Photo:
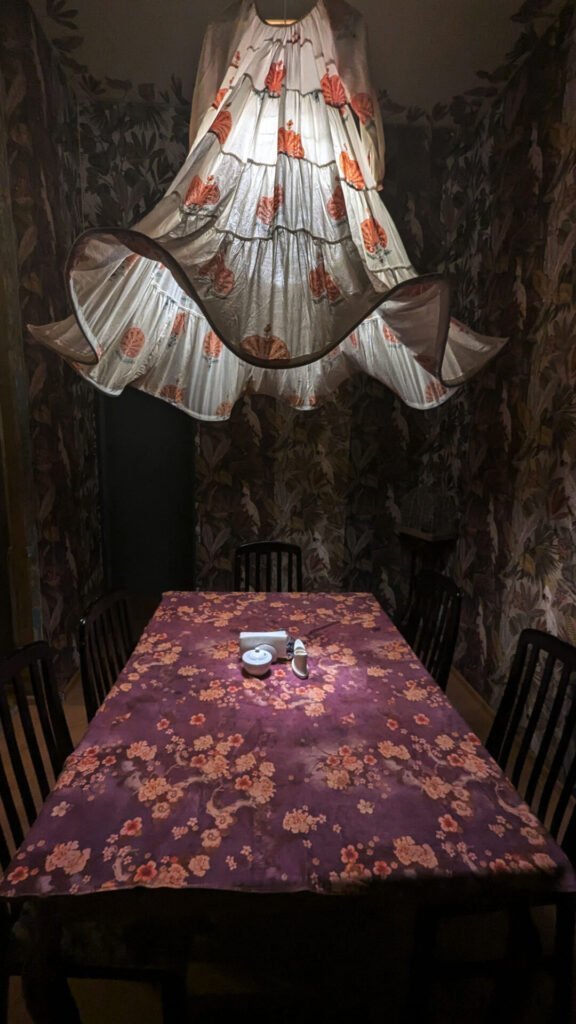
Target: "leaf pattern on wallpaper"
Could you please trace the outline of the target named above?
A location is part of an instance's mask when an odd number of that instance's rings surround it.
[[[28,6],[9,1],[0,14],[0,63],[9,101],[6,109],[13,217],[17,236],[22,320],[41,323],[64,316],[67,311],[62,271],[68,247],[81,228],[75,106]],[[28,396],[38,532],[38,551],[43,630],[57,653],[57,672],[62,683],[68,680],[77,667],[75,647],[78,620],[89,596],[101,586],[101,549],[97,463],[95,453],[94,392],[53,353],[35,344],[25,344],[25,354],[30,382]]]
[[[87,226],[107,224],[129,225],[144,215],[158,200],[168,187],[177,169],[184,159],[188,112],[176,93],[154,105],[135,100],[116,104],[99,100],[90,104],[85,101],[80,105],[80,140],[85,188],[84,207]]]
[[[574,347],[576,339],[576,312],[573,305],[576,234],[576,155],[573,126],[576,122],[574,23],[570,4],[506,87],[481,125],[476,139],[464,139],[445,183],[442,210],[448,236],[446,264],[449,269],[459,268],[458,297],[462,318],[484,324],[486,331],[510,334],[512,339],[499,360],[469,388],[469,448],[462,474],[463,522],[456,569],[466,594],[457,660],[464,673],[492,704],[497,700],[521,628],[542,627],[576,643],[576,561],[574,553],[576,422]]]

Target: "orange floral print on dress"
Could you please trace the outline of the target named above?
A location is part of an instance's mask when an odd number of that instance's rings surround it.
[[[132,253],[123,260],[122,267],[123,271],[125,272],[132,268],[141,258],[140,254],[136,253]]]
[[[161,397],[177,403],[183,403],[185,395],[183,388],[176,384],[166,384],[161,389],[159,393]]]
[[[264,83],[267,90],[271,97],[280,97],[282,85],[286,74],[285,66],[282,60],[271,64]]]
[[[233,407],[233,403],[229,401],[222,401],[217,407],[215,411],[216,416],[224,418],[228,418],[231,412]]]
[[[145,342],[145,334],[140,328],[133,326],[125,331],[120,343],[120,350],[124,358],[128,360],[133,360],[138,356]]]
[[[227,87],[221,87],[217,92],[214,100],[211,106],[217,109],[221,104],[224,98],[229,91]]]
[[[280,206],[284,203],[284,188],[280,185],[274,186],[273,197],[265,196],[260,199],[257,206],[256,215],[257,219],[268,225],[271,223]]]
[[[392,344],[400,344],[398,337],[385,321],[383,321],[382,326],[382,332],[385,340]]]
[[[184,330],[186,325],[187,319],[187,314],[181,310],[176,313],[171,329],[171,335],[176,336],[180,335]]]
[[[345,90],[341,79],[337,74],[331,75],[326,71],[320,82],[324,99],[327,105],[337,107],[342,107],[346,105],[347,99]]]
[[[304,158],[305,155],[300,134],[292,130],[293,121],[287,121],[287,128],[281,127],[278,132],[278,152],[300,159]]]
[[[219,359],[222,351],[223,343],[213,330],[209,330],[206,335],[203,342],[203,357],[207,360],[210,365]]]
[[[208,130],[216,135],[221,145],[223,145],[231,131],[232,125],[232,117],[229,111],[225,109],[220,111]]]
[[[320,260],[316,268],[309,272],[309,285],[315,301],[319,301],[326,297],[331,304],[339,301],[342,297],[340,290],[332,278],[327,272],[323,260]]]
[[[346,182],[358,190],[362,190],[367,187],[358,163],[351,158],[345,149],[340,156],[340,166]]]
[[[196,269],[197,276],[201,279],[205,279],[209,280],[214,294],[220,297],[225,297],[232,291],[235,281],[234,273],[225,265],[225,254],[222,252],[217,252],[210,260],[203,264],[199,265]]]
[[[374,120],[374,108],[373,101],[370,95],[365,93],[358,93],[351,98],[350,104],[354,112],[358,117],[363,126]]]
[[[199,206],[214,205],[219,201],[221,193],[218,185],[214,180],[213,176],[209,176],[205,183],[197,174],[192,180],[189,187],[184,201],[186,206],[194,205]]]
[[[284,360],[290,359],[290,353],[284,341],[271,333],[272,329],[269,323],[265,329],[264,335],[252,335],[243,339],[240,345],[242,351],[257,358]]]
[[[331,196],[327,203],[327,209],[329,214],[332,219],[338,222],[344,219],[346,215],[346,208],[344,194],[341,186],[338,181]]]
[[[428,383],[425,390],[425,399],[428,404],[437,401],[447,393],[446,387],[439,381],[433,380]]]
[[[383,227],[372,217],[367,217],[361,224],[362,237],[367,251],[372,254],[380,248],[386,249],[388,242],[387,234]]]
[[[112,273],[111,278],[115,279],[119,277],[124,277],[126,273],[141,259],[141,255],[133,252],[123,259]]]

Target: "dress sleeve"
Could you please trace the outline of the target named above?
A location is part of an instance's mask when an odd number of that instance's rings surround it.
[[[332,0],[326,4],[332,28],[338,64],[338,71],[349,92],[351,106],[359,121],[361,138],[378,188],[382,187],[385,165],[385,144],[382,120],[376,93],[370,80],[367,39],[364,20],[361,14],[342,0]]]
[[[209,24],[206,30],[200,55],[192,102],[189,130],[189,144],[191,148],[197,138],[205,114],[214,103],[227,77],[227,72],[233,58],[235,44],[239,26],[242,22],[242,17],[246,4],[241,0],[228,6],[217,20]]]

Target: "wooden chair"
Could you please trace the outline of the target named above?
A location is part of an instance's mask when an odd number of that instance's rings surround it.
[[[576,868],[576,810],[570,811],[576,785],[576,647],[541,630],[525,629],[520,636],[503,696],[486,743],[486,747],[536,814],[562,846]],[[554,900],[556,911],[555,976],[555,1021],[568,1021],[570,1012],[576,908],[576,896],[566,894]]]
[[[431,570],[424,570],[417,577],[414,590],[405,616],[399,627],[404,637],[440,687],[446,690],[456,642],[460,618],[462,595],[455,583],[448,577]]]
[[[500,704],[485,746],[535,813],[562,847],[576,869],[576,808],[573,803],[576,784],[576,647],[541,630],[527,629],[521,633]],[[552,1021],[556,1024],[564,1024],[571,1019],[572,980],[576,913],[576,893],[545,893],[532,896],[532,906],[554,906],[556,913],[555,942],[551,965],[555,982]],[[467,910],[465,906],[458,908],[443,908],[439,915],[425,911],[421,918],[415,959],[419,965],[414,970],[414,985],[422,970],[428,971],[440,917]],[[509,906],[509,931],[514,941],[539,949],[539,938],[530,916],[526,900]]]
[[[302,553],[298,545],[281,542],[267,541],[242,544],[236,549],[234,564],[234,591],[294,592],[302,590]]]
[[[0,662],[0,803],[4,825],[0,829],[0,866],[4,872],[13,854],[23,841],[28,828],[32,825],[66,758],[72,751],[72,743],[57,688],[49,645],[44,642],[35,642],[14,652]],[[11,905],[2,902],[0,912],[1,953],[0,986],[0,1021],[4,1024],[7,1014],[8,980],[14,969],[10,962],[10,933],[18,913],[14,914]]]
[[[486,743],[486,747],[542,821],[548,822],[549,814],[553,810],[549,828],[553,836],[559,836],[570,798],[576,785],[576,647],[541,630],[527,629],[521,633],[500,704]],[[546,784],[541,787],[544,768],[547,772]],[[555,790],[561,784],[560,793]]]
[[[13,850],[20,845],[29,826],[33,823],[65,760],[73,748],[56,683],[50,649],[45,641],[28,644],[0,662],[0,722],[2,737],[0,764],[0,796],[9,836],[0,833],[0,866],[5,869],[11,858]]]
[[[135,642],[131,622],[128,595],[122,591],[115,591],[101,597],[94,602],[79,623],[79,646],[81,679],[87,716],[90,721],[106,696],[129,658],[135,646]]]
[[[73,746],[56,684],[50,649],[46,642],[36,642],[18,650],[0,663],[0,867],[5,871],[16,849],[23,841]],[[48,948],[34,945],[39,941],[39,903],[22,904],[0,900],[0,1024],[6,1024],[9,976],[22,973],[23,957],[42,982],[34,987],[41,992],[41,1019],[80,1020],[66,984],[66,977],[91,978],[111,978],[155,982],[161,986],[164,1021],[176,1024],[183,1019],[184,974],[160,969],[125,966],[119,968],[77,961],[75,935],[60,930],[58,921],[50,921],[51,936],[54,928],[55,944]],[[67,1016],[50,1017],[50,998],[57,994]],[[48,956],[52,967],[56,964],[58,972],[45,974],[41,956]],[[60,951],[60,939],[62,946],[72,953]]]

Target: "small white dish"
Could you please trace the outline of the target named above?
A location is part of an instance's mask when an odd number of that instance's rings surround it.
[[[272,663],[272,656],[269,651],[265,650],[261,647],[257,647],[245,652],[242,657],[242,663],[244,668],[250,675],[257,676],[263,676],[269,669]]]

